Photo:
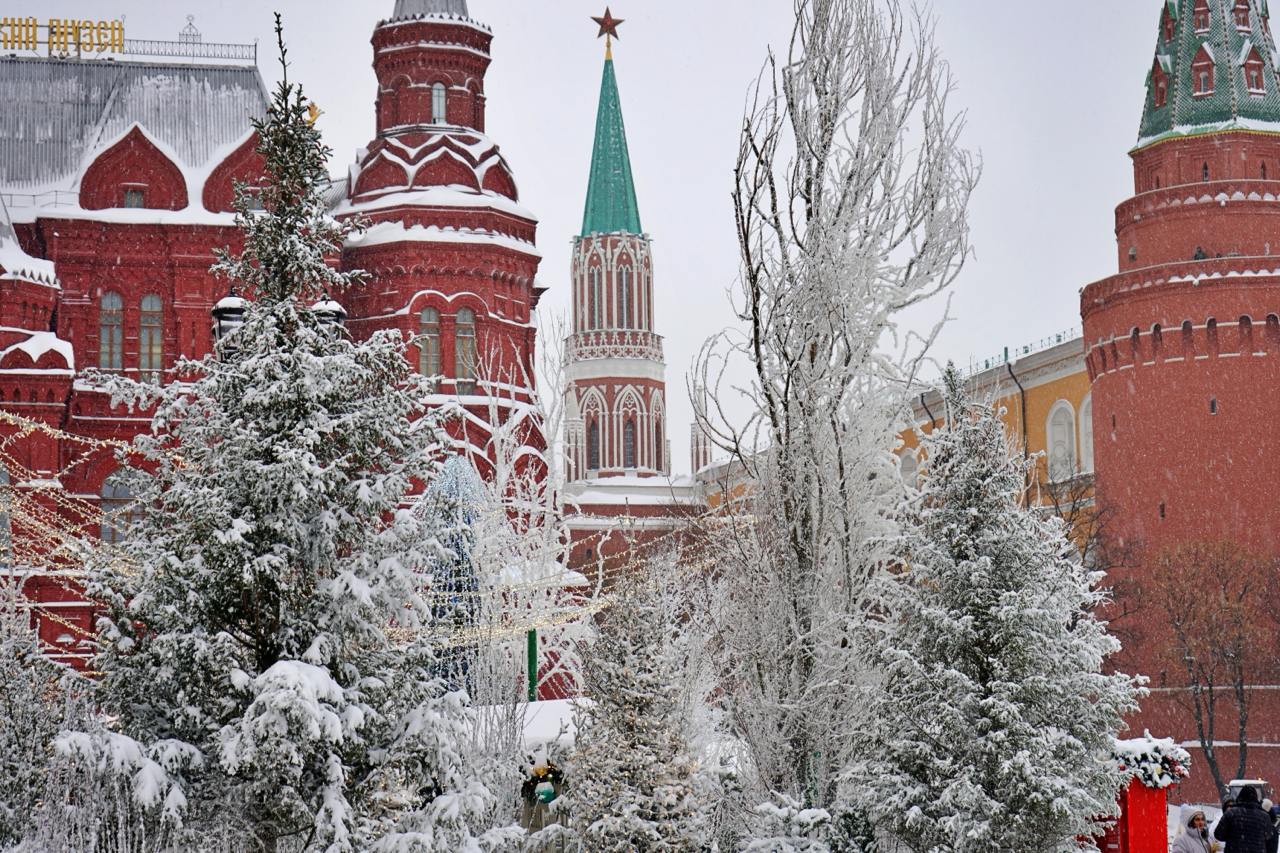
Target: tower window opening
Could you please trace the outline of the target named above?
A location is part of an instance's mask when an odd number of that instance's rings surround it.
[[[1202,167],[1202,182],[1209,182],[1210,178],[1210,170],[1209,166],[1206,161]]]
[[[637,468],[636,428],[635,421],[630,419],[625,422],[623,430],[623,462],[624,468],[633,469]]]
[[[1152,331],[1152,359],[1154,360],[1160,357],[1163,342],[1162,327],[1160,324],[1154,324]]]
[[[1267,167],[1265,162],[1260,164],[1260,178],[1263,180],[1267,180]]]
[[[587,444],[587,466],[589,470],[599,470],[600,466],[600,431],[598,421],[593,420],[588,427]]]
[[[1195,86],[1193,94],[1197,96],[1206,96],[1212,94],[1214,90],[1214,71],[1212,62],[1207,60],[1198,60],[1194,63],[1193,68]]]
[[[1196,5],[1193,12],[1193,25],[1196,32],[1199,33],[1210,30],[1210,11],[1207,0],[1199,0]]]
[[[123,301],[119,293],[109,292],[102,297],[99,312],[99,354],[98,367],[105,371],[118,371],[122,369]]]
[[[1239,346],[1239,352],[1243,355],[1251,354],[1255,352],[1255,346],[1252,320],[1248,315],[1244,315],[1239,318],[1238,324]]]
[[[1166,7],[1162,20],[1162,28],[1163,40],[1166,42],[1172,41],[1175,34],[1175,20]]]
[[[602,326],[601,317],[602,313],[601,306],[600,269],[597,265],[590,270],[590,278],[591,286],[589,295],[591,328],[599,330]]]
[[[477,364],[476,359],[476,334],[475,315],[472,310],[464,308],[457,312],[455,323],[455,372],[457,393],[461,395],[473,394],[476,389]]]
[[[1166,76],[1162,70],[1157,68],[1154,75],[1153,88],[1154,107],[1157,109],[1164,107],[1167,101],[1168,85]]]
[[[1236,27],[1241,30],[1249,31],[1249,8],[1247,0],[1238,0],[1233,10]]]
[[[1206,335],[1209,353],[1215,356],[1220,353],[1220,341],[1217,321],[1213,318],[1209,318],[1206,324]]]
[[[1158,510],[1159,518],[1164,520],[1166,517],[1166,507],[1164,501],[1159,504]]]
[[[1189,319],[1182,324],[1182,348],[1183,356],[1189,359],[1194,355],[1194,332],[1193,325]]]
[[[659,471],[663,471],[663,458],[664,454],[662,428],[659,423],[655,428],[654,461],[654,468]]]
[[[627,329],[632,328],[632,307],[631,303],[632,297],[631,275],[632,271],[629,266],[624,266],[619,269],[619,302],[620,328]]]
[[[1280,353],[1280,318],[1275,314],[1270,314],[1266,317],[1265,324],[1265,334],[1267,349],[1273,354]]]
[[[1211,398],[1209,402],[1209,410],[1211,415],[1216,415],[1218,412],[1218,402],[1216,398]]]
[[[432,124],[442,124],[446,123],[447,104],[447,90],[443,83],[437,82],[432,87]]]
[[[139,209],[145,207],[145,195],[144,190],[136,188],[129,188],[124,190],[123,195],[123,208]]]

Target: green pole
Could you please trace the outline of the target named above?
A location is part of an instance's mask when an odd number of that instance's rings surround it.
[[[528,679],[528,701],[532,703],[537,700],[538,665],[537,646],[537,634],[536,629],[530,629],[527,634],[527,657]]]

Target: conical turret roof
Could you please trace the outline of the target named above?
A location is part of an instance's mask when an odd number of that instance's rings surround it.
[[[395,9],[392,20],[397,20],[420,17],[426,15],[447,15],[468,18],[469,14],[466,0],[396,0]]]
[[[624,232],[638,234],[642,232],[613,60],[610,54],[605,61],[598,110],[593,155],[584,216],[582,234]]]
[[[1266,0],[1161,0],[1160,23],[1155,55],[1147,80],[1147,94],[1137,148],[1172,137],[1195,135],[1231,129],[1257,130],[1280,133],[1280,79],[1277,75],[1278,55],[1270,32]],[[1201,76],[1211,70],[1211,78]]]

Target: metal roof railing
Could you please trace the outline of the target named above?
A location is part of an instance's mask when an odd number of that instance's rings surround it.
[[[1083,336],[1080,327],[1074,327],[1048,336],[1037,341],[1011,348],[1005,347],[1001,353],[987,358],[971,362],[964,372],[964,376],[973,376],[1030,355],[1068,342]]]

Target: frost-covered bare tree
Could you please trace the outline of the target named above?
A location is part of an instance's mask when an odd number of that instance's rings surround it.
[[[796,0],[796,23],[786,57],[771,56],[751,98],[742,129],[733,197],[742,266],[734,300],[745,329],[727,332],[707,342],[693,380],[708,393],[694,396],[699,423],[755,484],[708,543],[723,589],[711,618],[725,667],[735,734],[748,744],[756,793],[799,808],[831,809],[833,826],[841,823],[834,779],[848,758],[849,729],[858,714],[848,684],[863,678],[852,629],[864,613],[866,581],[887,559],[884,547],[901,490],[891,454],[904,423],[903,392],[916,376],[932,336],[899,332],[901,313],[944,290],[959,272],[969,252],[966,206],[980,169],[960,143],[963,119],[950,108],[951,74],[935,47],[929,18],[903,12],[897,0]],[[733,393],[745,394],[754,415],[746,425],[732,425]],[[738,360],[749,364],[752,380],[745,389],[728,386]]]

